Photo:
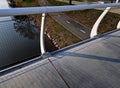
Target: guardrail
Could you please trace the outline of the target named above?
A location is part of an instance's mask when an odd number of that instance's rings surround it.
[[[45,19],[45,13],[42,13],[41,25],[40,36],[40,46],[41,54],[44,54],[45,52],[44,37],[44,31]]]
[[[110,10],[111,8],[112,7],[107,7],[99,17],[93,26],[93,27],[90,34],[90,38],[92,38],[96,36],[97,36],[98,32],[98,28],[102,20]],[[118,1],[120,0],[116,0],[116,3],[120,2]],[[118,25],[119,25],[119,24],[118,23]],[[118,29],[118,26],[117,27]]]
[[[44,54],[45,53],[44,40],[44,29],[45,17],[45,13],[58,12],[66,11],[81,10],[96,8],[111,7],[116,7],[120,6],[120,3],[113,3],[109,4],[96,4],[82,5],[75,5],[61,6],[52,6],[38,7],[21,8],[14,8],[4,9],[0,9],[0,17],[7,16],[12,16],[21,15],[34,14],[38,14],[42,13],[41,29],[40,36],[40,44],[41,54]]]

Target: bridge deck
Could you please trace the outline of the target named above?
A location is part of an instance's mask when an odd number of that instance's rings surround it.
[[[51,52],[51,56],[46,58],[46,59],[37,62],[22,68],[10,73],[4,75],[0,77],[0,88],[119,88],[120,86],[120,30],[116,30],[116,31],[106,34],[101,37],[97,39],[88,40],[84,42],[80,43],[77,44],[62,50],[52,53]]]

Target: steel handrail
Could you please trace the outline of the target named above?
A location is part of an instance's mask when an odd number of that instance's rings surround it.
[[[45,13],[42,13],[41,25],[40,36],[40,46],[41,54],[44,54],[45,53],[45,49],[44,38],[44,31],[45,19]]]
[[[82,5],[75,5],[61,6],[51,6],[39,7],[35,7],[21,8],[14,8],[4,9],[0,9],[0,17],[5,16],[11,16],[22,15],[33,14],[37,14],[42,13],[42,20],[41,25],[40,40],[40,46],[41,54],[43,55],[45,53],[44,38],[44,31],[45,17],[45,13],[56,12],[69,11],[78,10],[82,10],[96,8],[111,7],[116,7],[120,6],[120,3],[112,3],[110,4],[96,4]]]
[[[14,8],[0,9],[0,17],[3,16],[10,16],[21,15],[34,14],[45,13],[56,12],[69,11],[78,10],[82,10],[96,8],[112,7],[116,7],[120,6],[120,3],[113,3],[109,4],[95,4],[81,5],[74,5],[60,6],[51,6],[37,7],[33,7],[19,8]]]

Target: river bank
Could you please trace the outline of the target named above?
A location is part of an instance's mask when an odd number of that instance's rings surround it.
[[[47,15],[46,18],[45,33],[46,31],[47,35],[49,35],[53,42],[54,42],[55,46],[59,48],[59,49],[65,47],[69,45],[71,45],[80,41],[82,40],[79,39],[71,33],[68,31],[54,20],[47,14],[45,15]],[[41,21],[40,23],[41,19],[41,14],[36,14],[38,15],[32,15],[33,19],[35,20],[38,25],[39,23],[39,27],[40,25]],[[17,3],[19,2],[20,4],[21,0],[12,0]],[[25,7],[28,6],[27,4]],[[24,7],[23,5],[22,7]]]
[[[28,19],[29,23],[30,22],[32,21],[32,25],[38,29],[38,31],[40,31],[41,17],[41,15],[37,14],[33,15],[26,15],[26,17],[22,16],[14,16],[17,18],[23,20],[24,19]],[[9,5],[13,8],[19,7],[23,7],[34,6],[35,7],[36,6],[40,6],[37,4],[37,0],[32,1],[34,0],[32,0],[31,3],[26,3],[29,1],[22,3],[24,4],[20,4],[23,2],[20,0],[18,1],[14,0],[10,0],[10,1]],[[54,51],[58,49],[54,44],[52,40],[53,39],[51,39],[46,35],[48,34],[43,35],[46,36],[44,38],[45,40],[45,44],[46,52],[50,52]],[[39,17],[39,21],[38,19]]]

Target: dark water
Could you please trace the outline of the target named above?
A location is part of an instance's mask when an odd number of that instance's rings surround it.
[[[17,16],[15,17],[0,17],[0,70],[2,70],[3,69],[11,66],[33,58],[42,55],[40,54],[39,39],[39,29],[35,27],[34,21],[28,19],[27,16]],[[45,35],[46,47],[47,51],[52,51],[57,49],[49,38]]]
[[[30,24],[28,23],[24,24],[24,22],[18,23],[17,22],[12,20],[11,17],[6,17],[5,19],[1,18],[0,17],[0,21],[2,19],[2,21],[0,23],[0,69],[4,69],[3,68],[8,66],[9,65],[17,63],[29,58],[32,58],[36,56],[40,55],[39,44],[39,32],[36,28],[32,28]],[[5,21],[5,20],[9,20],[10,21]],[[22,25],[23,24],[25,25]]]

